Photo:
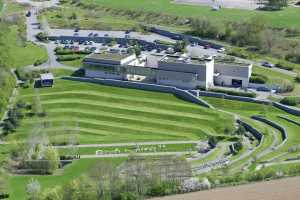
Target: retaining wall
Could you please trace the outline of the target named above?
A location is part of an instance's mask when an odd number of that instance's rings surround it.
[[[300,126],[300,122],[298,122],[294,120],[284,116],[279,116],[279,118],[281,118],[295,124],[299,126]]]
[[[201,96],[212,97],[218,98],[222,98],[230,100],[234,100],[246,102],[249,102],[263,104],[267,104],[271,103],[271,101],[265,100],[259,100],[252,98],[249,97],[235,96],[222,93],[211,92],[205,91],[199,91],[199,95]]]
[[[100,79],[92,78],[72,77],[63,77],[63,79],[70,80],[86,82],[93,83],[102,84],[112,86],[137,89],[152,91],[164,92],[171,93],[185,100],[208,108],[213,108],[212,106],[205,101],[199,98],[187,91],[174,87],[160,85],[154,84],[143,83],[127,81],[108,79]]]
[[[285,111],[290,114],[298,116],[300,116],[300,109],[290,107],[276,102],[274,102],[273,105],[278,108]]]
[[[276,150],[277,149],[283,145],[287,140],[288,136],[287,131],[286,132],[285,128],[278,124],[272,121],[262,117],[258,116],[252,116],[251,118],[256,120],[259,121],[260,121],[267,124],[280,131],[282,136],[283,141],[280,145],[276,146]]]
[[[262,143],[264,136],[263,134],[259,132],[259,131],[249,124],[238,119],[237,122],[243,126],[244,126],[246,130],[252,134],[259,142],[259,144]]]

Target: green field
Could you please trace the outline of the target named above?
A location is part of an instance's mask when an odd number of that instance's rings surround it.
[[[77,138],[80,143],[103,143],[122,142],[145,141],[182,140],[195,140],[204,139],[211,135],[223,135],[225,128],[233,129],[233,118],[234,117],[181,100],[171,94],[152,92],[148,92],[140,90],[127,89],[63,80],[56,80],[54,88],[43,88],[38,91],[43,109],[47,112],[47,117],[42,118],[38,117],[27,117],[22,121],[21,125],[16,134],[12,134],[9,138],[13,138],[19,140],[24,140],[33,129],[44,124],[47,128],[41,129],[50,134],[52,141],[57,142],[67,141],[71,136]],[[29,89],[21,89],[19,99],[25,102],[30,102],[36,97],[36,91],[31,88]]]
[[[210,7],[206,6],[182,5],[175,4],[169,0],[121,0],[123,1],[115,0],[86,0],[83,4],[94,4],[113,8],[117,9],[142,11],[163,13],[183,17],[212,17],[216,19],[232,21],[238,21],[245,20],[254,16],[259,15],[265,18],[266,22],[270,25],[276,27],[295,27],[300,26],[300,21],[299,8],[287,8],[281,11],[276,12],[258,11],[248,11],[237,9],[222,9],[217,12],[212,11]]]
[[[63,185],[80,176],[87,173],[95,167],[102,162],[110,162],[116,165],[120,164],[124,159],[120,158],[108,159],[100,159],[94,158],[96,159],[84,159],[76,160],[71,164],[68,165],[62,169],[57,170],[56,175],[36,175],[34,176],[28,175],[12,176],[9,178],[8,185],[10,196],[9,200],[23,200],[28,199],[26,192],[26,186],[31,179],[33,178],[39,181],[42,190],[49,189],[49,188],[63,186]]]
[[[46,61],[48,56],[47,57],[47,52],[45,48],[43,47],[38,46],[30,42],[21,42],[19,37],[18,34],[18,29],[21,28],[15,25],[10,27],[10,31],[8,36],[7,37],[7,41],[11,41],[7,44],[9,53],[11,57],[11,63],[10,63],[13,68],[24,67],[22,66],[32,65],[35,61],[40,60]]]

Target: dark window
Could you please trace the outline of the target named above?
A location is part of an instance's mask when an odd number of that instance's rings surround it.
[[[232,79],[232,85],[235,86],[242,86],[242,80],[234,79]]]

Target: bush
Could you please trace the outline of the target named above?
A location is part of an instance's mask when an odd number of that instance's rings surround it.
[[[265,84],[267,81],[264,77],[260,76],[251,76],[250,79],[250,83],[261,84]]]
[[[300,97],[287,97],[283,98],[280,102],[280,103],[291,106],[295,106],[300,103]]]
[[[34,62],[34,66],[37,66],[42,64],[46,61],[39,59]]]
[[[300,76],[299,73],[295,79],[296,82],[300,83]]]
[[[57,57],[57,61],[71,61],[80,59],[83,57],[76,55],[61,55]]]
[[[278,63],[275,65],[278,69],[279,68],[290,71],[294,70],[294,66],[291,64],[287,62],[282,62],[282,61]]]
[[[39,41],[47,41],[48,39],[48,37],[46,33],[42,32],[41,32],[37,34],[36,37]]]
[[[256,94],[254,93],[246,92],[242,92],[230,90],[216,89],[211,89],[210,91],[218,93],[223,93],[228,95],[239,96],[246,97],[255,98],[256,96]]]

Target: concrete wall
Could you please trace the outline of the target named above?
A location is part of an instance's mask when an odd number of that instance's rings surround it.
[[[238,119],[237,122],[240,124],[245,127],[246,131],[250,132],[259,142],[259,144],[262,142],[264,135],[261,133],[256,129],[249,124]]]
[[[208,108],[213,108],[212,106],[203,100],[197,97],[185,90],[180,89],[175,87],[159,85],[155,84],[151,84],[135,82],[118,80],[108,79],[94,79],[90,78],[72,77],[63,77],[63,79],[70,80],[86,82],[93,83],[102,84],[111,86],[122,87],[126,88],[139,89],[151,91],[164,92],[171,93],[185,100]]]
[[[199,91],[199,96],[213,97],[218,98],[222,98],[230,100],[234,100],[246,102],[250,102],[264,104],[268,104],[272,102],[265,100],[258,100],[253,98],[247,97],[236,96],[224,94],[222,93],[211,92],[203,91]]]
[[[300,116],[300,109],[290,107],[276,102],[274,102],[273,105],[278,108],[287,112],[288,113],[292,114],[293,115]]]
[[[287,140],[288,136],[287,131],[286,132],[285,128],[278,124],[274,122],[263,117],[257,116],[252,116],[251,118],[256,120],[259,121],[260,121],[267,124],[280,131],[282,138],[283,142],[280,145],[276,146],[276,150],[277,149],[283,145]]]
[[[93,70],[86,68],[85,69],[85,76],[89,78],[100,78],[117,79],[122,79],[126,76],[123,77],[123,75],[112,74],[99,70]]]

